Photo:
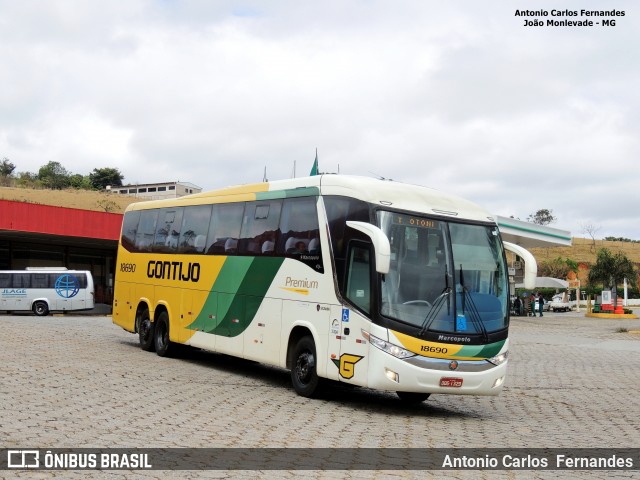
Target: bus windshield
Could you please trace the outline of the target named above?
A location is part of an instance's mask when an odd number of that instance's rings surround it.
[[[421,216],[379,210],[377,217],[379,225],[389,239],[391,247],[390,272],[382,277],[380,311],[382,315],[419,328],[421,336],[429,332],[483,335],[504,329],[508,321],[508,282],[503,250],[497,226],[459,223]]]

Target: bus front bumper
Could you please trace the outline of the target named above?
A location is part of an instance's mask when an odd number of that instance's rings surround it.
[[[377,389],[391,391],[433,393],[465,395],[497,395],[501,392],[505,380],[508,360],[496,366],[486,360],[476,360],[472,361],[434,358],[419,356],[400,359],[371,346],[369,353],[369,376],[368,387]]]

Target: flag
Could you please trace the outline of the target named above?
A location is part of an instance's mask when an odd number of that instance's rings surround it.
[[[318,175],[318,159],[317,148],[316,150],[316,154],[314,163],[310,173],[310,176],[314,176]]]

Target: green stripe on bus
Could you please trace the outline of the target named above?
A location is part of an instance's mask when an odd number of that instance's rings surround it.
[[[242,333],[252,322],[275,276],[283,262],[285,258],[273,257],[228,257],[223,266],[203,309],[195,320],[188,328],[224,336],[233,337]],[[209,311],[216,311],[215,319],[209,318]]]
[[[318,187],[303,187],[293,189],[262,192],[256,192],[256,200],[267,200],[287,198],[303,197],[314,196],[318,196],[320,192]]]
[[[493,357],[499,353],[503,346],[506,340],[504,340],[487,345],[483,345],[471,346],[469,345],[461,347],[463,348],[455,355],[462,357],[469,357],[482,358],[484,359]]]

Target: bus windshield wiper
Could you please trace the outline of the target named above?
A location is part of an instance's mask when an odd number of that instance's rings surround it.
[[[462,267],[462,263],[460,266],[460,284],[462,288],[462,296],[461,301],[462,313],[465,314],[469,311],[471,320],[483,336],[484,341],[488,343],[488,334],[481,316],[469,291],[464,282],[464,276]],[[466,307],[467,299],[469,303],[469,308]]]
[[[449,276],[448,271],[445,271],[445,288],[436,299],[432,307],[423,321],[419,336],[423,336],[429,328],[437,316],[445,302],[446,298],[447,306],[447,314],[450,315],[451,309],[451,293],[452,289],[449,285]]]

